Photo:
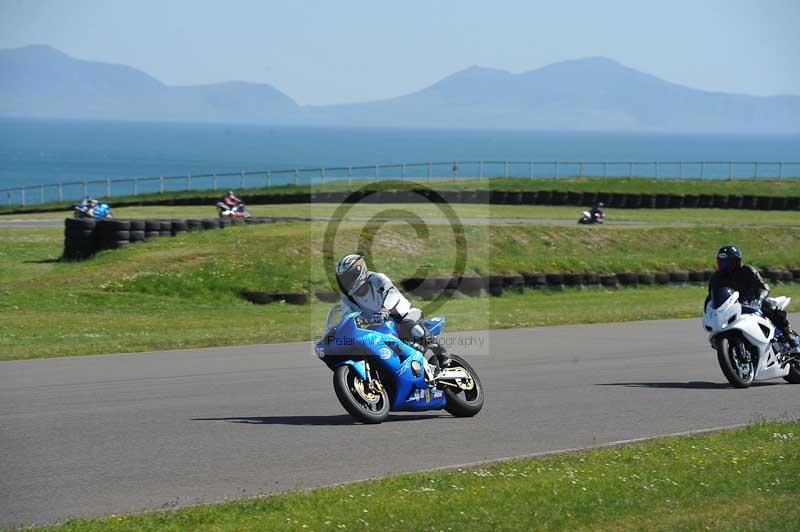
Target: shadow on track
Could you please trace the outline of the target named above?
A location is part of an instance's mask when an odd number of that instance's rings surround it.
[[[347,425],[361,424],[348,415],[337,415],[333,416],[276,416],[254,417],[229,417],[207,418],[193,418],[192,421],[224,421],[234,423],[265,425],[322,426]],[[391,415],[383,422],[414,421],[443,418],[452,416],[446,415]]]
[[[736,389],[727,383],[721,383],[702,381],[691,381],[689,382],[645,382],[613,383],[605,383],[595,384],[598,386],[616,386],[642,388],[679,389]],[[775,385],[781,383],[777,382],[758,382],[752,384],[751,387]]]

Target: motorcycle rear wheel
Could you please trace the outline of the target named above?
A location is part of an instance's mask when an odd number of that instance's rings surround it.
[[[443,386],[442,388],[446,398],[445,410],[452,415],[456,417],[471,417],[479,413],[483,406],[484,402],[484,397],[482,385],[476,371],[462,357],[450,354],[451,361],[448,367],[452,368],[459,367],[463,369],[468,373],[472,380],[472,388],[468,390],[458,389],[448,386]]]
[[[736,388],[747,388],[753,383],[755,372],[755,365],[751,355],[747,351],[742,340],[737,338],[732,339],[727,337],[719,340],[717,351],[719,365],[723,373],[732,386]]]
[[[371,392],[367,391],[366,383],[362,380],[350,365],[344,364],[335,369],[333,377],[334,390],[339,401],[345,409],[353,418],[366,424],[379,424],[388,417],[390,406],[388,392],[382,386],[379,392]]]

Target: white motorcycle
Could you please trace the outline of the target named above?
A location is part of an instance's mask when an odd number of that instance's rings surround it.
[[[704,329],[708,332],[711,345],[716,351],[720,368],[730,383],[737,388],[747,388],[754,382],[763,381],[782,377],[790,383],[800,383],[800,357],[792,353],[781,331],[774,326],[770,321],[761,315],[760,308],[753,308],[739,301],[739,293],[730,288],[724,287],[715,290],[710,297],[703,320]],[[790,297],[778,297],[771,299],[779,309],[785,310],[791,301]]]

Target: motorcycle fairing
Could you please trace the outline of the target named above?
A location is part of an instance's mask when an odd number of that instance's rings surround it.
[[[725,302],[715,309],[710,302],[707,306],[703,322],[704,326],[710,327],[709,338],[712,342],[714,337],[726,331],[735,330],[739,331],[751,345],[757,349],[758,359],[754,381],[762,381],[782,377],[788,374],[790,369],[788,365],[782,368],[772,347],[772,342],[775,337],[776,327],[759,313],[744,313],[741,305],[738,301],[739,293],[735,291]],[[790,298],[782,297],[775,299],[780,308],[787,308]]]
[[[333,370],[340,365],[349,365],[354,369],[362,380],[367,380],[366,361],[360,357],[368,356],[370,363],[380,366],[395,375],[393,386],[394,392],[391,402],[392,411],[405,410],[429,410],[444,408],[446,401],[444,394],[436,388],[429,388],[423,370],[416,376],[411,364],[416,361],[423,369],[426,363],[424,355],[398,339],[395,335],[386,334],[377,329],[392,331],[396,330],[394,323],[387,321],[373,328],[358,328],[355,318],[360,314],[355,312],[344,317],[339,324],[327,331],[325,337],[314,345],[318,356]]]

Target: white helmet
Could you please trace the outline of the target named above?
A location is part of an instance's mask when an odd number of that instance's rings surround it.
[[[356,254],[350,254],[343,257],[336,266],[336,275],[340,288],[346,293],[351,294],[357,290],[366,280],[368,273],[367,265],[363,256]]]

